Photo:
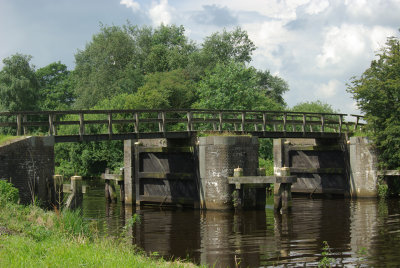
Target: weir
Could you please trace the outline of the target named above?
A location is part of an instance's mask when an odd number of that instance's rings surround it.
[[[122,190],[123,201],[127,204],[162,206],[166,205],[187,206],[204,209],[232,209],[239,200],[241,208],[255,208],[265,206],[260,200],[265,200],[265,188],[268,183],[274,183],[275,195],[279,196],[280,203],[289,204],[290,193],[336,195],[355,197],[373,197],[377,195],[376,188],[377,178],[375,154],[366,138],[356,138],[346,139],[349,128],[361,126],[358,115],[354,123],[344,122],[344,114],[302,113],[281,111],[213,110],[190,110],[135,110],[61,111],[0,113],[0,127],[17,128],[17,134],[27,133],[31,128],[49,126],[49,137],[32,137],[0,147],[0,178],[11,180],[18,178],[21,182],[13,181],[16,185],[20,184],[21,198],[27,200],[30,184],[36,187],[32,193],[38,193],[46,200],[54,200],[53,174],[41,173],[40,167],[52,166],[46,170],[54,173],[54,142],[77,142],[124,139],[124,165],[123,180],[116,179]],[[258,138],[274,138],[274,176],[269,179],[258,173]],[[107,124],[107,133],[88,133],[86,127],[90,124]],[[63,125],[77,125],[77,134],[59,135],[57,129]],[[111,175],[105,175],[108,196],[110,200],[114,198]],[[295,180],[283,182],[280,178],[285,176],[282,171],[295,176]],[[242,168],[242,178],[233,178],[235,168]],[[114,133],[113,129],[116,125],[120,125],[118,133]],[[36,121],[47,117],[49,121]],[[281,196],[288,196],[283,202]],[[80,120],[74,121],[74,115]],[[69,114],[68,120],[63,119]]]

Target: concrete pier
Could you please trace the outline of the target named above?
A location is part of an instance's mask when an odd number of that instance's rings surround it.
[[[258,149],[259,147],[258,138],[249,136],[209,136],[207,137],[200,137],[198,146],[200,182],[200,204],[202,209],[233,209],[233,205],[232,198],[233,188],[228,181],[228,177],[233,176],[234,169],[238,167],[243,168],[243,176],[256,176],[258,165]],[[247,188],[243,193],[243,202],[245,202],[246,196],[252,196],[251,192],[255,192],[255,189]]]

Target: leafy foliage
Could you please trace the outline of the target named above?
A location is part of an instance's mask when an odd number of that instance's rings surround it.
[[[258,87],[259,81],[257,75],[257,71],[252,67],[247,67],[242,63],[241,63],[231,61],[227,63],[219,63],[211,70],[206,72],[206,74],[203,80],[199,82],[197,90],[198,100],[194,105],[195,108],[214,109],[255,109],[278,110],[283,108],[273,100],[265,96],[259,86]]]
[[[37,110],[38,93],[39,85],[38,81],[36,77],[34,67],[29,63],[32,57],[27,55],[16,54],[3,60],[4,65],[2,70],[0,72],[0,109],[10,111]]]
[[[339,111],[334,110],[331,105],[322,102],[318,100],[317,101],[307,102],[303,102],[293,106],[291,110],[295,112],[303,112],[322,113],[336,113]]]
[[[37,78],[40,84],[40,100],[39,105],[42,110],[62,110],[70,108],[75,100],[72,77],[70,71],[67,70],[67,66],[59,62],[55,62],[37,70],[36,73]]]
[[[400,39],[392,37],[387,40],[386,46],[382,48],[377,55],[377,59],[372,61],[370,66],[358,79],[354,76],[347,90],[352,93],[358,105],[365,115],[365,119],[367,123],[366,129],[374,133],[372,137],[376,146],[380,152],[379,157],[382,167],[391,169],[400,168],[400,77]]]
[[[78,51],[75,55],[76,67],[70,71],[62,62],[54,62],[36,71],[29,63],[31,56],[16,54],[4,60],[5,65],[0,74],[0,110],[62,110],[74,108],[81,109],[152,109],[167,108],[250,109],[281,110],[285,105],[282,95],[289,89],[286,82],[280,78],[272,75],[266,70],[259,70],[246,66],[251,60],[255,45],[249,38],[247,32],[239,28],[229,31],[216,32],[205,38],[203,44],[197,45],[185,36],[184,26],[164,25],[154,28],[146,26],[142,27],[128,24],[121,26],[109,26],[101,25],[98,33],[94,34],[84,49]],[[116,169],[122,165],[122,141],[117,141],[92,143],[57,144],[55,148],[57,174],[71,175],[95,176],[103,172],[106,167]],[[57,130],[59,135],[77,134],[78,125],[59,125]],[[264,158],[270,158],[272,145],[271,140],[262,140],[260,154]],[[85,133],[103,133],[107,131],[106,126],[86,124]],[[131,131],[133,125],[118,125],[113,128],[114,133]],[[63,117],[57,116],[57,120],[78,121],[77,115]],[[105,120],[104,115],[90,115],[85,120]],[[48,130],[32,127],[29,131],[43,132]],[[141,124],[139,128],[154,128],[158,126]],[[183,126],[168,126],[172,130],[180,130]],[[128,115],[115,115],[115,120],[122,119]],[[8,133],[9,129],[3,128],[1,132]],[[170,116],[184,116],[178,114]]]
[[[19,198],[19,192],[17,188],[13,187],[14,186],[10,183],[4,180],[0,180],[0,205],[3,205],[10,202],[13,203],[17,203]]]

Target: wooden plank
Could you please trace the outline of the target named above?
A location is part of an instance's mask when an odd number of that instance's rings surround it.
[[[141,195],[138,197],[138,201],[141,202],[148,202],[164,204],[175,204],[188,205],[192,205],[194,204],[196,200],[190,198],[182,197],[178,197],[174,198],[170,196],[151,196]]]
[[[400,170],[385,170],[381,171],[378,171],[377,174],[379,176],[400,176]]]
[[[280,183],[293,183],[297,182],[297,176],[242,176],[240,177],[228,177],[228,180],[229,184],[261,184]]]
[[[172,173],[154,172],[139,172],[138,177],[141,179],[165,179],[169,180],[173,179],[180,180],[193,180],[194,178],[194,174],[192,173]]]
[[[304,168],[290,167],[290,172],[293,173],[313,174],[342,174],[344,173],[344,169],[342,168]]]
[[[193,153],[194,151],[194,147],[192,146],[188,146],[184,147],[140,147],[139,149],[140,153],[144,152],[151,153]]]
[[[340,145],[315,145],[317,146],[309,145],[293,145],[289,146],[289,148],[290,151],[342,151],[342,149]]]
[[[102,179],[107,180],[122,181],[125,179],[121,176],[123,175],[116,174],[112,174],[102,173],[101,176]]]

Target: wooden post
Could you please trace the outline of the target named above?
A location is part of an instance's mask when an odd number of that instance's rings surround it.
[[[243,204],[242,203],[243,194],[243,190],[240,183],[236,183],[235,185],[235,189],[233,193],[232,199],[233,203],[235,209],[241,209]],[[242,177],[243,175],[243,169],[239,167],[234,169],[234,177]]]
[[[213,123],[213,131],[216,131],[217,129],[215,121],[213,121],[212,125]],[[216,119],[216,115],[214,114],[212,114],[212,118],[215,119]]]
[[[162,112],[161,114],[162,124],[162,130],[165,134],[166,130],[166,112]]]
[[[193,130],[192,127],[192,112],[187,112],[187,131],[191,131]]]
[[[113,139],[112,138],[113,131],[112,128],[112,113],[108,113],[108,130],[109,140]]]
[[[343,119],[343,115],[339,115],[339,134],[343,133],[342,132],[342,127]]]
[[[245,119],[246,113],[244,112],[242,112],[241,117],[241,131],[244,132],[245,126]]]
[[[219,112],[219,125],[218,129],[221,133],[222,131],[222,112]]]
[[[162,114],[160,111],[158,114],[158,120],[159,118],[158,124],[159,128],[159,132],[163,132],[162,116]]]
[[[118,184],[120,188],[120,199],[123,204],[125,199],[125,195],[124,178],[124,168],[120,168],[120,175],[122,179],[118,181]]]
[[[284,113],[283,118],[283,132],[286,133],[286,129],[287,119],[287,113]]]
[[[72,192],[68,198],[66,204],[66,208],[71,209],[75,209],[81,206],[82,204],[83,199],[82,186],[82,177],[80,176],[72,176],[71,179],[71,190]]]
[[[51,114],[50,113],[48,117],[49,119],[49,135],[52,136],[54,135],[54,128],[53,115]]]
[[[305,114],[302,115],[303,119],[303,122],[302,127],[303,135],[305,135],[306,129],[306,118]]]
[[[22,115],[20,114],[18,114],[16,120],[17,118],[17,136],[20,136],[21,135],[22,125]]]
[[[54,182],[55,196],[55,204],[54,204],[59,211],[62,207],[64,195],[63,190],[63,181],[64,179],[62,175],[54,175],[53,178]]]
[[[83,113],[79,113],[79,131],[80,141],[83,141],[83,136],[85,132],[84,119],[84,115]]]
[[[265,132],[266,130],[266,113],[263,113],[263,118],[262,131]]]
[[[28,133],[28,129],[25,123],[27,122],[27,115],[24,115],[22,119],[23,125],[23,135],[27,135]]]
[[[137,133],[138,135],[139,131],[139,116],[138,112],[135,112],[134,115],[134,121],[135,119],[134,125],[134,129],[135,133]]]
[[[321,115],[321,132],[324,132],[325,128],[325,116],[323,115]]]
[[[274,207],[276,211],[280,211],[284,212],[288,211],[291,207],[291,199],[292,201],[291,194],[291,183],[281,183],[279,184],[275,184],[276,187],[278,185],[278,189],[274,189]],[[288,167],[284,167],[280,169],[280,176],[290,176],[290,170]]]
[[[114,183],[113,181],[109,179],[105,179],[105,198],[108,204],[109,203],[114,202],[114,204],[117,200],[116,192]],[[107,168],[105,172],[106,174],[110,174],[110,172],[108,168]]]

